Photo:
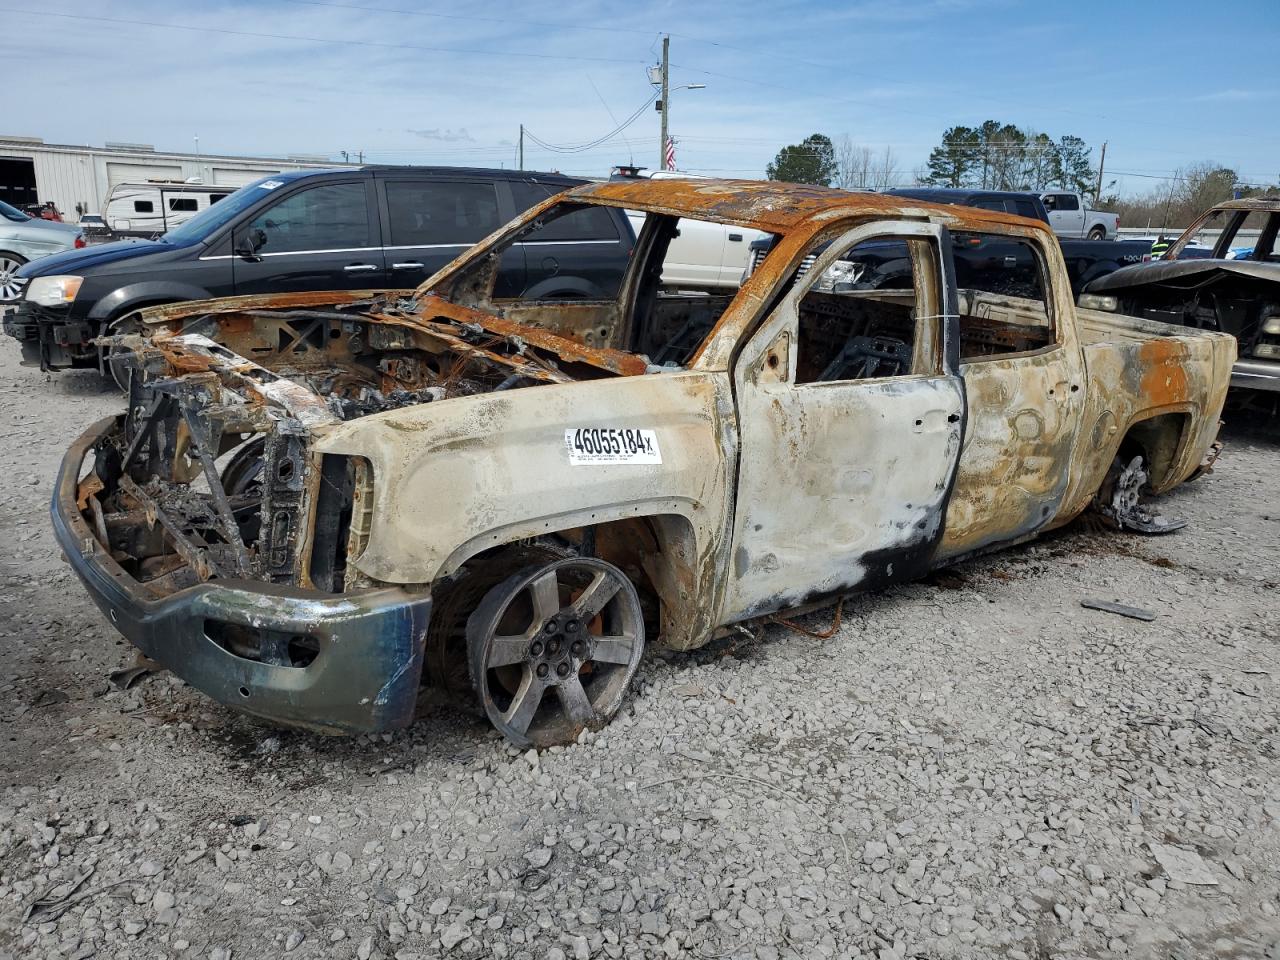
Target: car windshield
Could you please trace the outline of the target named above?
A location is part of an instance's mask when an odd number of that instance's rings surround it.
[[[6,219],[15,222],[25,222],[33,218],[6,203],[0,201],[0,215]]]
[[[262,178],[232,193],[163,235],[166,241],[178,243],[188,243],[202,240],[233,219],[241,212],[254,204],[266,194],[286,182],[275,175]]]

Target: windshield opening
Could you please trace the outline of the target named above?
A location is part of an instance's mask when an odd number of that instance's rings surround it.
[[[647,358],[651,372],[683,369],[695,358],[734,297],[745,269],[749,243],[763,233],[707,219],[623,210],[610,205],[567,200],[548,208],[459,268],[447,274],[429,291],[464,306],[498,316],[507,321],[543,328],[591,347],[624,351]],[[721,259],[710,267],[699,259],[699,250],[711,245]],[[730,231],[736,238],[729,253],[724,251]]]
[[[176,243],[188,243],[205,239],[212,233],[234,219],[243,211],[258,202],[267,193],[285,183],[276,175],[262,178],[226,196],[203,211],[163,235],[165,240]]]
[[[6,219],[15,222],[25,222],[32,219],[30,216],[0,200],[0,215]]]
[[[1209,255],[1216,259],[1253,259],[1265,261],[1273,258],[1274,252],[1270,245],[1274,238],[1274,222],[1279,215],[1263,210],[1253,211],[1227,208],[1211,210],[1180,237],[1165,259],[1197,259]]]

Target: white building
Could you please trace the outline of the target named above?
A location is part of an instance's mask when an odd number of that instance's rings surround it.
[[[158,152],[151,145],[108,143],[103,147],[47,144],[40,138],[0,136],[0,200],[15,205],[52,201],[67,221],[75,221],[82,213],[101,214],[111,188],[118,183],[157,180],[185,181],[195,179],[210,185],[238,187],[267,174],[288,170],[346,166],[319,156],[294,156],[283,158],[258,158]]]

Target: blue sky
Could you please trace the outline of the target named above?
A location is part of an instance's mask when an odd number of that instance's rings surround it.
[[[1233,167],[1247,180],[1275,183],[1280,176],[1280,78],[1272,67],[1280,45],[1280,2],[1036,3],[924,0],[915,3],[589,2],[462,4],[408,0],[263,0],[256,2],[117,0],[0,0],[0,50],[6,102],[0,132],[74,143],[147,142],[163,149],[192,150],[197,134],[204,153],[273,154],[360,152],[374,161],[512,166],[520,123],[549,144],[580,145],[609,133],[652,94],[644,68],[657,61],[662,31],[671,33],[672,84],[706,83],[671,97],[680,168],[728,176],[759,176],[778,148],[817,131],[895,153],[907,180],[948,125],[994,119],[1084,138],[1096,148],[1106,139],[1108,175],[1128,194],[1153,190],[1181,167],[1209,159]],[[602,175],[615,162],[657,163],[659,118],[650,106],[621,138],[581,152],[555,154],[526,141],[526,167]]]

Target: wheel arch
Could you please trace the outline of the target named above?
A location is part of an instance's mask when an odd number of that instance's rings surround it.
[[[1173,486],[1179,479],[1179,468],[1191,435],[1193,412],[1185,409],[1147,411],[1129,423],[1107,463],[1117,455],[1122,457],[1142,454],[1148,466],[1149,486],[1153,493],[1163,492]]]
[[[87,314],[90,320],[106,323],[128,313],[167,303],[209,299],[212,295],[203,288],[190,284],[161,281],[149,281],[120,287],[99,298]]]
[[[710,621],[715,605],[707,594],[712,580],[701,559],[709,555],[690,517],[680,510],[678,501],[661,504],[632,504],[577,512],[571,517],[536,521],[531,525],[541,530],[522,528],[501,533],[491,533],[455,551],[442,568],[442,575],[453,575],[465,565],[471,565],[499,551],[524,543],[535,537],[560,539],[572,548],[610,562],[626,574],[642,597],[655,601],[658,636],[665,646],[684,650],[702,644],[714,626]]]
[[[567,294],[587,300],[600,299],[603,295],[599,287],[583,277],[557,275],[540,281],[526,289],[521,296],[527,299],[554,299],[553,294]]]

